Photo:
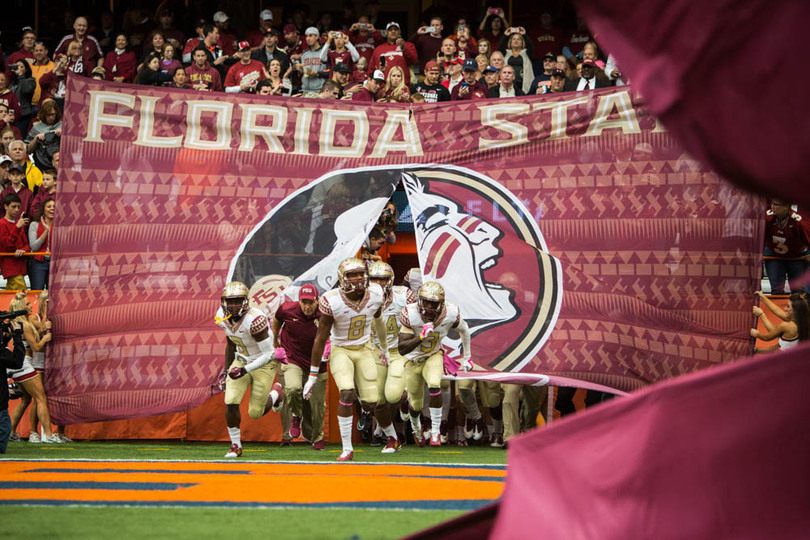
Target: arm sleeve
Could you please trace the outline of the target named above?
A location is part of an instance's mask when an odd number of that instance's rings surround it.
[[[471,341],[468,324],[464,320],[460,318],[459,322],[456,329],[461,337],[462,341],[463,357],[471,357]]]
[[[357,50],[351,42],[347,42],[346,47],[350,52],[351,57],[353,62],[357,62],[358,61],[360,56]]]
[[[321,47],[320,52],[320,58],[323,63],[327,63],[328,61],[328,55],[330,48],[329,50],[328,42]]]
[[[274,351],[272,334],[271,332],[267,339],[256,342],[262,353],[255,359],[246,365],[244,369],[248,372],[251,372],[265,365],[274,358]]]
[[[39,222],[34,221],[30,223],[28,233],[29,245],[32,251],[38,251],[41,246],[45,243],[44,240],[39,240],[37,233]]]
[[[388,356],[388,346],[387,333],[384,322],[382,316],[373,318],[373,326],[379,342],[381,350]]]

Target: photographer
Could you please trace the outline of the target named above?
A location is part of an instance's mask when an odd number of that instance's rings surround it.
[[[19,370],[23,365],[25,354],[25,349],[22,337],[22,330],[20,324],[15,322],[9,324],[5,320],[2,324],[2,342],[4,346],[0,348],[0,368],[12,370]],[[8,389],[8,385],[4,383],[0,387],[0,454],[5,454],[11,431],[11,420],[8,413],[8,404],[9,398]],[[11,340],[13,340],[13,350],[9,350],[8,345]]]
[[[59,150],[62,131],[61,112],[53,100],[49,100],[42,104],[37,114],[38,121],[31,128],[25,141],[28,153],[33,153],[36,166],[41,170],[53,168],[52,157],[54,152]]]

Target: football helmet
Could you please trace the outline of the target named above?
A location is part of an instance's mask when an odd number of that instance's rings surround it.
[[[368,271],[370,281],[379,283],[383,288],[385,293],[389,294],[392,289],[395,275],[391,266],[383,262],[374,262],[369,267]]]
[[[368,270],[365,262],[357,258],[352,257],[346,259],[340,263],[338,270],[338,277],[341,290],[345,293],[350,293],[355,292],[364,293],[368,285],[369,279]]]
[[[418,293],[418,306],[420,314],[428,321],[434,321],[444,308],[445,294],[443,287],[438,282],[427,282],[420,287]]]
[[[221,305],[225,316],[237,320],[243,316],[249,309],[249,290],[244,283],[234,281],[227,284],[223,290],[221,298]]]

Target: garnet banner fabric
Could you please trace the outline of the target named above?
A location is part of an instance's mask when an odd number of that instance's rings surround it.
[[[210,398],[223,362],[224,337],[213,323],[221,289],[231,279],[242,280],[265,298],[277,294],[273,284],[316,283],[321,293],[335,285],[337,260],[356,253],[397,185],[407,193],[423,275],[441,282],[471,327],[473,360],[484,369],[547,375],[553,381],[574,380],[629,392],[653,382],[733,360],[749,351],[750,291],[757,289],[761,253],[760,200],[734,188],[684,153],[627,87],[543,97],[418,105],[374,104],[207,93],[98,83],[72,76],[68,84],[52,281],[55,341],[48,367],[49,402],[59,423],[74,423],[159,414],[188,409]],[[451,335],[447,345],[456,352],[458,344]]]

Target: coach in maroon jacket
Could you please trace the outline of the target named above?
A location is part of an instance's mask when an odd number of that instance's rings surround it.
[[[273,324],[274,344],[276,348],[283,348],[286,354],[286,362],[283,366],[285,401],[282,413],[283,435],[282,445],[288,445],[294,439],[303,434],[303,438],[311,442],[315,451],[324,449],[323,430],[325,411],[326,385],[328,377],[326,370],[326,361],[321,363],[319,374],[310,400],[303,400],[302,392],[304,379],[309,376],[311,364],[310,359],[317,330],[317,322],[321,315],[318,309],[318,292],[315,286],[306,283],[299,291],[298,302],[292,301],[283,303],[276,312]]]

